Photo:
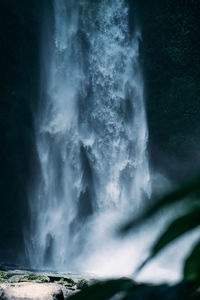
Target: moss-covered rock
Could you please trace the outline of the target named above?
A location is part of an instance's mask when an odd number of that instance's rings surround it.
[[[7,272],[3,271],[0,271],[0,282],[4,282],[8,279],[8,275]]]
[[[50,278],[48,276],[44,275],[40,275],[32,273],[33,274],[26,275],[22,277],[20,281],[33,281],[37,282],[46,283],[50,282]]]
[[[9,283],[17,283],[21,282],[20,279],[11,279],[10,278]]]
[[[58,284],[65,285],[67,287],[73,287],[77,284],[70,278],[63,278],[62,276],[58,282]]]
[[[77,289],[81,289],[80,290],[87,288],[89,285],[87,280],[83,279],[82,279],[78,281],[77,284]]]

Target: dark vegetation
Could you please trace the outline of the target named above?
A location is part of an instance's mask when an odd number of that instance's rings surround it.
[[[129,300],[139,299],[143,300],[152,299],[157,300],[161,299],[172,300],[180,299],[185,300],[200,299],[200,240],[198,240],[186,259],[183,266],[182,273],[182,281],[175,285],[169,286],[166,284],[158,285],[144,284],[135,282],[132,280],[125,278],[114,280],[109,280],[102,282],[98,282],[91,286],[84,289],[70,298],[74,300],[91,300],[105,300],[114,299],[113,296],[119,296],[115,299],[125,300]],[[172,192],[159,199],[155,200],[155,204],[144,213],[136,218],[131,220],[120,229],[120,234],[124,235],[131,230],[133,230],[157,214],[165,208],[169,208],[173,209],[177,203],[181,203],[185,207],[183,215],[172,221],[172,222],[155,242],[147,259],[143,262],[136,271],[135,276],[152,259],[158,254],[167,246],[178,238],[194,229],[199,228],[200,224],[200,178],[199,178],[189,183],[186,183]]]
[[[200,169],[200,141],[199,137],[200,127],[200,53],[200,16],[200,0],[147,0],[139,1],[127,0],[131,6],[130,26],[133,26],[132,19],[136,15],[142,28],[141,59],[145,82],[145,90],[149,131],[149,148],[151,165],[152,169],[162,171],[175,181],[182,179],[190,172],[194,174]],[[34,143],[33,112],[37,105],[39,97],[40,73],[40,29],[42,24],[44,11],[44,4],[52,1],[20,0],[0,0],[0,63],[1,69],[0,88],[0,166],[1,170],[0,191],[0,262],[20,264],[25,262],[25,255],[23,237],[23,230],[28,227],[28,206],[27,196],[30,182],[34,179],[34,170],[37,166],[37,157]],[[180,228],[180,232],[174,231],[174,225],[168,229],[165,237],[159,241],[152,251],[152,256],[172,239],[199,224],[196,207],[195,210],[187,212],[183,218],[175,221],[176,228]],[[197,276],[192,274],[199,274],[196,269],[199,252],[199,243],[191,254],[191,258],[186,261],[184,275],[187,280],[192,279],[196,282]],[[112,289],[111,296],[116,287],[119,291],[130,289],[132,293],[134,288],[133,283],[124,279],[117,282],[104,283],[104,291]],[[146,290],[137,285],[137,293],[143,293],[140,299],[154,299],[146,296],[162,292],[162,299],[177,299],[179,298],[163,298],[167,287],[162,285],[155,293],[153,287],[146,287]],[[192,185],[187,195],[191,199],[197,191],[197,187]],[[185,282],[181,290],[179,285],[175,287],[174,291],[185,290]],[[184,189],[178,199],[185,199]],[[104,293],[105,298],[86,298],[89,299],[109,299]],[[123,299],[139,299],[132,296]],[[164,198],[164,202],[168,203],[169,198]],[[182,224],[188,224],[189,228],[183,227]],[[193,282],[188,285],[193,288]],[[102,286],[96,286],[102,290]]]

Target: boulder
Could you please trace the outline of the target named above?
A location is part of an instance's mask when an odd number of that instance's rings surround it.
[[[0,299],[5,300],[36,300],[64,300],[64,297],[63,292],[60,286],[54,283],[46,283],[26,282],[22,282],[20,283],[13,283],[15,284],[7,283],[0,283]]]

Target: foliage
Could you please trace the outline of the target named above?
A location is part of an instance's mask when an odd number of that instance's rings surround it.
[[[184,267],[184,276],[185,280],[189,280],[188,281],[192,280],[199,279],[200,275],[200,261],[199,256],[200,258],[200,242],[199,240],[188,257],[185,262]]]
[[[1,279],[4,280],[8,278],[8,276],[7,272],[3,271],[0,271],[0,281]]]
[[[142,215],[129,221],[126,225],[122,227],[121,231],[125,232],[131,229],[135,226],[148,219],[158,212],[161,209],[180,202],[183,203],[183,202],[191,208],[192,207],[198,203],[199,202],[195,203],[200,195],[200,178],[193,180],[192,181],[183,183],[180,187],[169,193],[158,199],[154,199],[154,205],[152,206]]]
[[[3,271],[0,271],[0,283],[5,282],[7,281],[8,277],[8,276],[7,272]]]
[[[82,279],[78,281],[77,284],[77,288],[82,290],[83,289],[87,288],[88,287],[88,283],[87,280],[83,279]]]
[[[59,279],[58,284],[65,285],[69,287],[72,287],[76,285],[76,283],[70,278],[62,278],[64,277],[60,278],[60,281]]]
[[[89,287],[84,289],[79,293],[77,293],[73,296],[68,299],[80,300],[84,299],[91,300],[98,300],[109,299],[115,295],[117,293],[125,290],[126,291],[133,288],[134,284],[132,280],[128,279],[118,279],[114,280],[111,280],[99,282]]]
[[[32,273],[33,274],[26,275],[23,277],[21,281],[26,280],[30,281],[34,281],[43,283],[47,283],[50,282],[50,278],[48,276],[44,275],[40,275]]]
[[[149,209],[141,216],[137,220],[132,220],[122,228],[122,232],[125,232],[134,228],[139,224],[145,221],[165,207],[169,206],[172,208],[175,203],[180,202],[185,204],[185,214],[178,218],[174,220],[162,234],[155,243],[152,248],[150,255],[145,262],[144,261],[138,269],[139,272],[143,268],[146,263],[158,254],[163,248],[182,235],[193,229],[197,228],[200,224],[200,178],[188,184],[184,184],[173,192],[163,197],[158,201]],[[190,280],[188,279],[196,280],[200,279],[199,257],[197,254],[199,250],[199,246],[197,244],[188,258],[185,263],[183,276],[185,280]]]
[[[189,299],[199,299],[199,294],[198,290],[200,283],[200,240],[199,240],[185,261],[183,269],[183,282],[171,287],[166,285],[154,286],[142,284],[138,284],[131,280],[127,279],[107,280],[109,281],[99,282],[87,288],[73,296],[69,299],[77,300],[81,299],[102,300],[111,299],[115,295],[119,295],[121,300],[136,299]],[[173,208],[176,203],[180,202],[185,204],[185,210],[184,214],[171,222],[171,223],[158,239],[152,247],[150,255],[146,261],[141,264],[136,273],[140,271],[148,262],[173,241],[187,232],[198,227],[200,224],[200,178],[192,182],[184,184],[170,193],[158,199],[155,204],[144,213],[137,218],[130,221],[122,227],[120,233],[125,234],[129,231],[142,224],[153,216],[157,214],[164,208],[169,207]]]

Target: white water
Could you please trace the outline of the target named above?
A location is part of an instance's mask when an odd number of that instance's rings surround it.
[[[148,137],[143,94],[143,83],[139,63],[139,48],[140,33],[136,30],[132,34],[129,29],[128,20],[129,11],[125,0],[78,1],[53,0],[53,25],[50,29],[43,46],[41,103],[36,118],[36,142],[41,171],[37,175],[37,180],[30,197],[32,217],[32,238],[27,243],[27,250],[32,268],[52,269],[61,271],[92,272],[107,275],[130,274],[138,263],[143,242],[138,236],[134,245],[131,238],[121,241],[112,235],[113,229],[125,218],[141,209],[150,198],[151,188],[146,146]]]

